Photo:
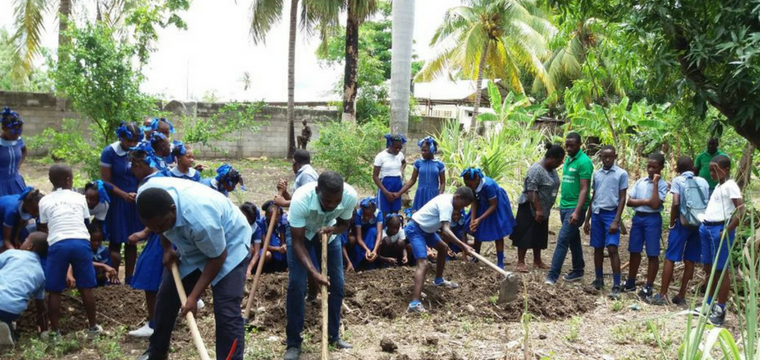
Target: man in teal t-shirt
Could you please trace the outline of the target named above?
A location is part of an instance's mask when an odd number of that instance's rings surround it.
[[[550,285],[555,284],[559,277],[561,269],[569,248],[572,255],[572,271],[564,276],[564,281],[576,281],[582,279],[585,265],[580,236],[580,227],[584,221],[585,213],[590,204],[590,184],[594,169],[591,159],[581,150],[581,138],[578,133],[572,132],[567,135],[565,143],[567,157],[564,164],[561,189],[560,204],[560,213],[562,224],[557,240],[557,245],[552,259],[552,263],[545,282]]]
[[[710,175],[710,163],[712,158],[719,155],[729,156],[727,154],[719,150],[718,151],[719,142],[717,138],[710,138],[707,143],[707,150],[696,157],[694,165],[694,173],[708,182],[710,194],[712,193],[717,184],[717,182],[712,179]]]

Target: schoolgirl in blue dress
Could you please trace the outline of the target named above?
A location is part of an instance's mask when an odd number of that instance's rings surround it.
[[[475,236],[474,250],[479,253],[482,242],[495,241],[497,253],[497,264],[500,268],[504,269],[504,237],[511,234],[516,223],[506,191],[502,188],[492,179],[484,175],[479,168],[469,168],[460,173],[466,186],[473,190],[476,200],[472,203],[469,215],[469,231]]]
[[[402,194],[407,191],[419,180],[413,203],[412,210],[416,211],[420,209],[430,200],[439,195],[444,193],[445,189],[445,165],[434,157],[437,149],[437,143],[432,137],[428,136],[418,142],[421,152],[422,158],[415,161],[413,164],[414,169],[410,179],[404,186],[400,192]]]
[[[245,216],[252,230],[251,247],[251,259],[247,271],[249,277],[255,273],[255,269],[260,259],[260,255],[265,228],[262,227],[260,212],[257,206],[250,202],[246,201],[238,207]]]
[[[272,234],[268,248],[264,255],[265,265],[265,270],[270,271],[283,271],[287,269],[287,246],[286,237],[288,233],[289,224],[287,217],[282,208],[278,208],[278,213],[274,214],[274,201],[270,200],[263,204],[262,209],[265,215],[261,220],[261,225],[267,227],[275,216],[275,227]]]
[[[43,196],[40,191],[31,187],[27,187],[21,194],[9,195],[0,197],[0,218],[3,223],[2,239],[3,245],[0,252],[10,249],[18,249],[30,233],[36,231],[36,220],[39,215],[39,202]]]
[[[240,173],[229,164],[225,164],[216,169],[217,177],[210,179],[201,179],[201,183],[206,185],[228,197],[230,192],[234,191],[235,187],[239,184],[241,185],[241,190],[246,191],[243,179]]]
[[[383,219],[383,213],[377,207],[377,203],[375,197],[368,197],[361,200],[360,205],[355,214],[355,232],[357,246],[354,247],[354,256],[353,265],[356,270],[365,269],[373,269],[378,256],[378,251],[382,241]]]
[[[97,284],[98,287],[118,283],[118,278],[116,278],[116,272],[110,259],[110,253],[107,247],[103,245],[104,234],[102,231],[102,225],[99,220],[95,220],[88,224],[88,231],[90,235],[90,244],[93,255],[93,265],[95,269]]]
[[[95,220],[99,221],[104,238],[107,238],[107,233],[105,230],[105,222],[110,204],[111,200],[108,192],[113,189],[101,180],[96,180],[85,185],[84,193],[86,198],[90,215]]]
[[[458,239],[467,245],[466,232],[466,227],[467,219],[464,209],[459,212],[454,212],[452,215],[452,220],[450,226],[451,231],[456,235]],[[456,259],[456,255],[462,252],[462,249],[455,244],[448,244],[450,251],[449,257],[448,258],[449,260]]]
[[[176,166],[173,167],[170,172],[171,176],[198,182],[202,179],[200,173],[194,166],[194,161],[195,161],[193,152],[191,148],[180,142],[177,142],[171,154],[176,158]]]
[[[386,134],[386,149],[377,154],[374,161],[373,176],[373,180],[378,188],[377,199],[377,203],[379,210],[386,214],[391,213],[398,213],[401,209],[401,200],[403,184],[402,179],[403,170],[406,163],[403,153],[401,151],[406,141],[403,135],[396,135]]]
[[[140,240],[147,238],[147,243],[138,257],[133,280],[130,284],[134,290],[145,290],[148,321],[143,327],[129,333],[131,336],[142,337],[149,337],[153,332],[153,322],[156,297],[164,269],[162,262],[164,253],[159,234],[151,232],[147,227],[129,236],[129,242],[135,244]],[[147,183],[153,178],[169,177],[168,171],[159,169],[159,164],[161,160],[146,140],[131,149],[129,156],[131,163],[131,170],[140,183],[138,187]]]
[[[106,226],[109,237],[109,249],[114,267],[118,272],[121,261],[121,247],[124,243],[125,265],[125,281],[128,285],[132,279],[137,253],[137,247],[127,242],[129,235],[144,229],[138,217],[135,201],[138,181],[130,169],[130,163],[128,155],[130,148],[136,146],[141,139],[143,135],[136,123],[126,123],[122,122],[116,131],[119,140],[105,147],[102,152],[100,164],[101,178],[103,182],[112,188],[111,203],[106,218]]]
[[[26,187],[23,177],[19,174],[19,168],[25,160],[27,152],[24,142],[21,136],[23,128],[23,121],[18,113],[12,111],[7,107],[0,113],[2,128],[0,135],[0,196],[18,194],[23,192]]]

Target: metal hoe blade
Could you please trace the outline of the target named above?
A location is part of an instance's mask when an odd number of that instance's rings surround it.
[[[519,288],[519,284],[518,277],[514,274],[510,273],[502,280],[500,284],[500,288],[499,297],[497,301],[498,304],[502,304],[513,301],[518,297]]]

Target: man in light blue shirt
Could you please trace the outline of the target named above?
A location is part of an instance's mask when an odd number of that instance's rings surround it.
[[[286,306],[287,324],[286,328],[287,338],[287,348],[284,360],[296,360],[300,358],[302,340],[301,333],[304,322],[304,297],[306,290],[306,276],[313,278],[318,285],[329,286],[328,309],[328,320],[329,340],[337,349],[352,348],[339,338],[340,319],[344,288],[342,246],[341,241],[336,241],[336,235],[345,232],[354,220],[354,213],[357,202],[357,192],[349,185],[344,183],[340,175],[330,170],[320,175],[316,183],[312,182],[301,187],[294,193],[290,205],[289,219],[291,236],[286,236],[287,242],[289,277]],[[313,250],[321,256],[321,235],[329,236],[327,260],[327,270],[329,279],[322,276],[310,259],[309,250]]]
[[[37,315],[38,332],[46,330],[47,322],[44,302],[45,276],[40,259],[47,256],[48,249],[47,234],[40,232],[34,232],[28,236],[21,246],[19,250],[9,249],[0,254],[0,306],[0,345],[14,345],[12,322],[17,320],[26,309],[30,297],[34,296]]]
[[[188,312],[196,313],[198,299],[210,284],[213,293],[216,330],[216,349],[217,359],[225,359],[235,339],[238,343],[232,359],[242,360],[245,347],[244,325],[240,310],[249,257],[252,232],[244,214],[224,195],[202,184],[187,180],[167,177],[154,179],[139,188],[137,199],[138,212],[141,220],[152,232],[161,234],[164,251],[164,265],[169,266],[178,261],[179,270],[185,289],[192,289],[188,295],[186,304],[182,306],[170,271],[165,271],[157,296],[155,308],[155,330],[150,339],[150,348],[139,359],[166,359],[178,311],[184,316]]]
[[[317,181],[319,175],[310,164],[310,153],[304,149],[297,149],[293,156],[293,163],[292,168],[295,175],[292,192],[294,193],[301,187],[307,184]],[[282,196],[278,195],[274,200],[277,205],[283,207],[290,207],[291,195],[287,190],[287,183],[285,180],[281,180],[277,185],[277,189],[283,192]]]

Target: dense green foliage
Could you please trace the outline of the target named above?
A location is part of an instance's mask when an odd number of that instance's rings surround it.
[[[20,79],[12,76],[5,76],[11,74],[13,66],[13,56],[14,50],[9,33],[4,29],[0,29],[0,74],[4,74],[0,79],[0,90],[7,91],[47,92],[53,92],[53,81],[48,76],[47,68],[34,68],[27,74]],[[47,51],[43,50],[43,55],[47,57]]]
[[[252,132],[257,132],[266,122],[261,120],[261,111],[266,104],[262,102],[250,103],[242,103],[232,102],[226,104],[216,113],[210,119],[202,118],[192,118],[182,121],[184,126],[182,141],[191,144],[200,144],[218,150],[219,148],[212,144],[210,141],[224,139],[227,141],[236,141],[240,139],[243,129]]]
[[[319,139],[314,144],[316,151],[314,162],[321,167],[340,173],[347,183],[367,188],[373,188],[374,184],[372,179],[373,161],[378,152],[384,149],[384,140],[383,135],[387,133],[388,125],[377,121],[370,121],[363,124],[331,122],[321,126]]]

